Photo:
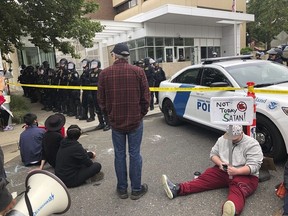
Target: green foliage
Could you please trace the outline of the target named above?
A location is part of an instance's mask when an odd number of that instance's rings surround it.
[[[17,124],[22,123],[23,123],[23,116],[31,110],[31,105],[30,100],[20,95],[10,95],[11,99],[10,104],[10,109],[12,112],[14,117],[12,119],[13,122]]]
[[[288,0],[250,0],[247,4],[247,13],[254,14],[255,16],[255,22],[247,23],[247,30],[249,33],[250,37],[259,41],[270,44],[270,43],[274,38],[277,35],[282,31],[286,31],[287,33],[288,27],[288,15],[287,11],[288,5]]]
[[[240,51],[240,53],[241,55],[250,54],[252,53],[253,49],[249,47],[244,47],[246,48],[242,48]]]
[[[81,57],[75,52],[75,48],[70,44],[71,40],[78,40],[83,47],[93,47],[93,39],[96,32],[101,32],[104,27],[98,22],[93,22],[85,15],[98,11],[99,6],[95,1],[77,0],[20,0],[16,1],[12,0],[2,0],[0,3],[0,48],[3,53],[8,53],[13,51],[13,44],[17,48],[21,48],[23,45],[20,38],[29,36],[29,40],[36,46],[43,50],[48,52],[53,48],[57,48],[65,54],[71,54],[74,58]]]

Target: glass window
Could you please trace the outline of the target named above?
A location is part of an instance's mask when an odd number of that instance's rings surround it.
[[[156,36],[155,41],[155,46],[163,46],[164,44],[164,39],[162,38],[157,38]]]
[[[145,45],[145,38],[139,38],[141,39],[137,39],[136,42],[136,46],[139,47],[144,47]]]
[[[165,46],[173,46],[173,38],[165,38]]]
[[[201,85],[206,86],[211,86],[212,83],[221,82],[231,83],[229,81],[224,74],[220,71],[213,68],[205,68],[203,71],[202,80]]]
[[[154,38],[152,37],[147,37],[146,40],[146,46],[154,46]]]
[[[185,47],[185,59],[186,61],[190,61],[191,60],[190,55],[191,57],[191,47]]]
[[[190,84],[199,85],[200,78],[200,74],[201,68],[195,68],[191,69],[188,69],[182,73],[173,80],[171,81],[174,83],[179,83]]]
[[[136,61],[137,61],[136,52],[135,50],[130,50],[130,60],[132,63]]]
[[[127,44],[130,50],[131,49],[136,48],[136,41],[134,40],[130,41],[128,41]]]
[[[162,47],[156,47],[156,59],[161,59],[163,62],[164,58],[164,48]]]
[[[194,46],[194,39],[192,38],[184,38],[184,45],[187,46]]]
[[[174,46],[183,46],[184,44],[184,39],[180,37],[176,38],[174,38]]]
[[[146,57],[145,48],[142,48],[138,49],[138,59],[144,59]]]
[[[148,47],[147,49],[148,57],[155,59],[154,58],[154,48],[152,47]]]
[[[207,56],[207,47],[201,47],[201,59],[207,58],[208,54]]]

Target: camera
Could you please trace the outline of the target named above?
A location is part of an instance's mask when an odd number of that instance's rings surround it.
[[[226,173],[228,169],[228,165],[224,164],[222,164],[223,169]]]

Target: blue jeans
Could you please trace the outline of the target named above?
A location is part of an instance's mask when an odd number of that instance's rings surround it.
[[[114,148],[115,156],[114,163],[117,179],[117,190],[127,190],[128,185],[127,180],[127,174],[126,153],[126,139],[128,138],[129,165],[129,175],[131,183],[131,187],[132,191],[140,191],[141,189],[142,162],[142,157],[140,153],[143,131],[143,121],[141,121],[137,129],[133,131],[125,133],[117,131],[112,128],[112,140]]]

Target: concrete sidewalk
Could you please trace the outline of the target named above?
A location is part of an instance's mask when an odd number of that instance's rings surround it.
[[[5,161],[4,162],[6,163],[16,157],[19,156],[20,152],[18,149],[19,136],[23,130],[23,128],[22,128],[24,124],[16,124],[18,125],[13,125],[14,129],[11,131],[0,132],[0,146],[1,146],[4,153],[4,157]],[[70,125],[75,124],[79,125],[83,132],[86,132],[94,130],[94,129],[99,123],[96,117],[96,121],[88,122],[84,120],[79,120],[74,117],[75,116],[71,117],[66,116],[66,122],[64,126],[67,129]],[[39,125],[44,125],[45,121],[47,117],[54,114],[52,111],[47,112],[47,111],[40,109],[44,106],[43,105],[39,103],[35,103],[31,104],[31,111],[29,112],[36,114],[37,116]],[[150,115],[155,114],[160,112],[159,106],[157,105],[156,105],[154,110],[150,111],[149,111],[147,115]],[[106,131],[107,133],[110,131]]]

